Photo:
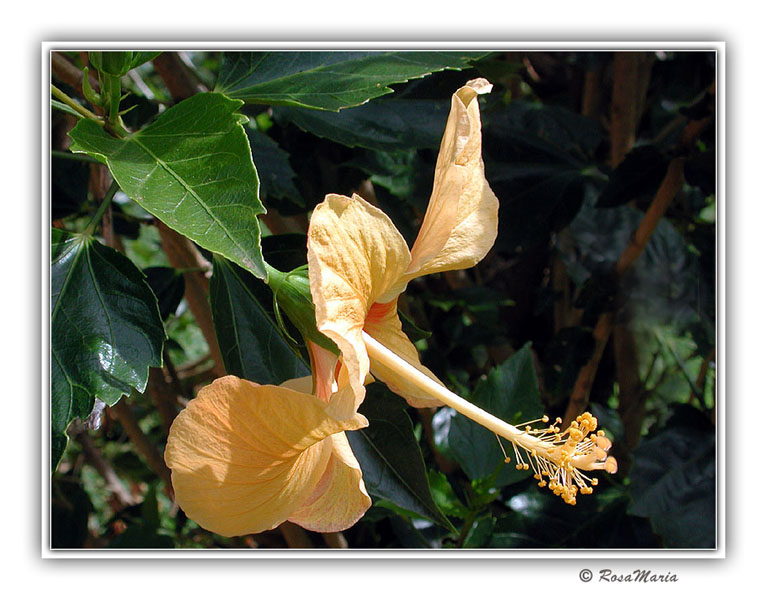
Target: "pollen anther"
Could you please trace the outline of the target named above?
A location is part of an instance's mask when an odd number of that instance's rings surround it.
[[[532,425],[535,421],[523,424],[524,432],[510,440],[514,448],[518,471],[532,468],[539,487],[548,487],[555,495],[561,497],[567,504],[576,504],[577,494],[588,495],[593,493],[593,488],[598,482],[597,478],[587,478],[583,472],[593,470],[604,470],[611,474],[617,472],[617,462],[615,458],[607,455],[607,450],[612,446],[610,440],[606,438],[603,431],[596,431],[597,419],[587,412],[576,418],[563,433],[556,425],[562,422],[560,418],[555,419],[554,424],[545,428],[535,429]],[[545,424],[549,419],[545,417],[537,420]]]

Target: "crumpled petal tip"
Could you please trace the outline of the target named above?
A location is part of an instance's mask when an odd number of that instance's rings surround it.
[[[493,84],[491,84],[487,79],[479,77],[469,81],[465,84],[465,87],[469,87],[475,90],[476,94],[486,94],[491,92],[493,88]]]

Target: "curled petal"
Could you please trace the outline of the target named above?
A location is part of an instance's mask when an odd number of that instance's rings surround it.
[[[326,405],[316,397],[277,386],[262,386],[228,375],[203,388],[172,423],[165,454],[166,463],[172,471],[172,481],[177,501],[189,517],[208,530],[227,536],[255,533],[273,528],[288,519],[311,496],[326,470],[334,449],[330,437],[343,431],[367,426],[367,420],[359,414],[344,422],[330,418],[325,411]]]
[[[410,254],[405,241],[385,213],[374,207],[355,194],[352,198],[330,194],[313,211],[308,232],[308,266],[312,298],[316,308],[317,329],[338,345],[348,372],[354,400],[345,414],[333,413],[337,417],[349,417],[364,399],[364,382],[369,370],[369,361],[361,334],[368,311],[377,298],[386,293],[403,274],[410,261]]]
[[[382,344],[435,381],[439,382],[436,376],[420,362],[418,351],[403,331],[401,323],[397,313],[397,304],[396,300],[386,304],[376,304],[370,312],[367,319],[364,330]],[[438,406],[443,405],[441,401],[428,395],[406,378],[371,358],[371,371],[374,377],[383,382],[395,393],[405,398],[410,405],[420,408]]]
[[[331,436],[332,452],[325,471],[312,494],[301,507],[294,512],[289,520],[309,530],[321,532],[344,531],[358,521],[371,505],[371,500],[365,489],[361,469],[351,449],[344,432]]]
[[[451,109],[443,136],[437,163],[432,194],[420,231],[411,251],[411,262],[407,270],[409,280],[426,274],[449,270],[469,268],[477,264],[487,253],[494,243],[497,234],[498,212],[498,201],[485,178],[482,152],[481,123],[477,95],[489,92],[492,87],[487,80],[480,78],[469,82],[453,95]]]
[[[302,389],[298,391],[312,393],[319,398],[326,401],[330,398],[332,391],[338,360],[338,356],[333,352],[324,348],[308,339],[307,341],[307,348],[309,355],[312,368],[313,378],[313,390],[311,384],[308,390]]]

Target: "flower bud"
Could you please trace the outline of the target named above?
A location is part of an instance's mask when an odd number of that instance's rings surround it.
[[[287,273],[279,271],[267,264],[267,283],[273,291],[275,302],[275,312],[279,322],[279,310],[283,311],[305,339],[337,354],[339,353],[337,346],[327,337],[318,331],[316,325],[315,310],[309,285],[308,271],[305,265]]]
[[[127,51],[106,51],[102,52],[88,52],[89,61],[96,69],[102,73],[115,76],[121,76],[128,72],[133,66],[134,57],[135,53]]]

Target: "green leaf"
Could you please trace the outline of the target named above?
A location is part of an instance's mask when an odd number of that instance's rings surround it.
[[[111,406],[133,389],[144,392],[150,366],[162,366],[161,353],[165,335],[156,300],[141,271],[125,256],[90,237],[52,230],[51,301],[51,381],[52,461],[54,469],[66,443],[66,428],[74,417],[85,419],[92,409],[96,396]]]
[[[258,285],[269,297],[271,293],[265,285],[246,272],[219,256],[214,255],[213,262],[214,267],[210,285],[210,302],[217,337],[227,372],[242,378],[262,384],[279,384],[289,379],[309,375],[309,370],[297,353],[286,341],[259,298]]]
[[[225,53],[216,91],[241,99],[248,103],[295,106],[334,111],[359,105],[369,100],[393,92],[389,85],[423,77],[437,71],[448,69],[460,70],[469,67],[469,61],[484,57],[488,52],[273,52]]]
[[[471,399],[473,403],[501,419],[513,424],[540,418],[544,413],[529,343],[498,367],[491,370],[486,379],[478,385]],[[466,474],[473,480],[488,478],[496,474],[495,485],[500,487],[519,481],[529,475],[530,471],[518,471],[513,464],[504,464],[504,458],[495,435],[488,430],[463,416],[457,413],[451,420],[448,441],[451,453],[459,463]],[[509,455],[514,456],[510,443],[502,440]]]
[[[83,119],[70,133],[73,142],[71,150],[88,154],[104,162],[123,191],[133,200],[164,223],[208,250],[221,254],[261,278],[266,276],[260,245],[260,234],[257,216],[266,212],[258,197],[259,182],[242,122],[243,116],[234,113],[243,103],[215,93],[205,93],[191,97],[163,113],[149,126],[123,139],[113,138],[95,122]]]
[[[687,405],[678,405],[676,413],[661,432],[642,441],[635,453],[635,462],[629,475],[631,483],[629,490],[632,500],[628,514],[649,518],[654,531],[662,537],[665,545],[674,548],[712,548],[716,546],[716,440],[714,428],[700,412]]]
[[[161,54],[161,52],[155,52],[137,51],[133,53],[133,58],[130,64],[130,70],[152,60]]]
[[[185,290],[185,281],[182,272],[172,267],[162,266],[144,268],[144,273],[147,279],[147,282],[157,298],[161,317],[163,321],[176,311],[183,298]]]
[[[566,225],[575,217],[583,202],[591,179],[601,176],[591,165],[592,158],[604,136],[597,122],[561,107],[541,105],[523,101],[513,101],[506,107],[491,106],[483,114],[483,142],[487,178],[496,195],[503,200],[499,209],[499,220],[504,224],[504,235],[498,238],[495,249],[512,252],[531,247]]]
[[[83,115],[68,105],[55,99],[51,99],[51,108],[64,112],[73,116],[79,119],[83,118]]]
[[[265,202],[272,208],[277,208],[282,215],[293,214],[307,211],[306,205],[295,183],[296,175],[289,161],[289,154],[282,149],[276,141],[252,127],[247,127],[246,131],[250,144],[253,160],[260,175],[260,199]]]
[[[406,412],[407,404],[378,383],[368,386],[366,399],[359,410],[367,418],[370,424],[368,428],[347,433],[348,440],[362,469],[364,482],[369,494],[389,501],[407,511],[417,514],[454,532],[453,526],[436,505],[431,495],[422,453],[414,436],[412,423]]]
[[[496,520],[493,516],[488,514],[482,516],[473,522],[463,544],[462,548],[479,548],[486,547],[491,538],[495,528]]]
[[[441,472],[429,469],[428,474],[428,480],[430,489],[436,504],[445,515],[465,519],[470,516],[470,512],[468,508],[461,503],[450,484],[445,474]]]
[[[450,106],[449,102],[435,100],[405,99],[373,102],[336,113],[292,107],[283,107],[274,110],[276,120],[281,123],[289,122],[310,133],[350,147],[360,147],[381,151],[404,150],[414,148],[438,148],[446,122]]]

